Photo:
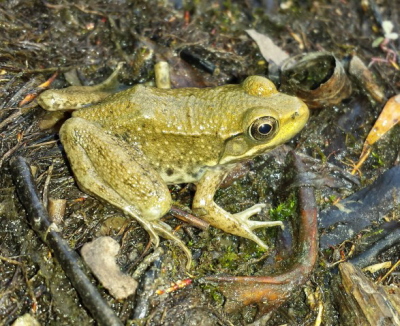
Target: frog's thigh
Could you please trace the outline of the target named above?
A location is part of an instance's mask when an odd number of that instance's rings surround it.
[[[83,119],[75,117],[66,121],[60,131],[60,138],[66,152],[79,186],[86,192],[93,194],[114,205],[136,218],[148,228],[146,221],[157,220],[169,211],[171,204],[171,197],[167,187],[159,175],[149,164],[141,151],[135,147],[126,145],[115,137],[108,134],[98,125]]]

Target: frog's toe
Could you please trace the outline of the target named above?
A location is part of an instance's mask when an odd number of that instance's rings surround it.
[[[186,268],[190,269],[192,261],[192,255],[190,250],[186,246],[183,241],[173,234],[171,227],[167,224],[157,220],[150,221],[143,219],[140,215],[135,212],[135,210],[128,206],[124,208],[125,213],[135,218],[143,227],[148,233],[150,237],[151,241],[155,247],[158,247],[160,242],[159,235],[167,239],[171,240],[180,247],[185,254],[187,258],[187,263]]]
[[[155,222],[155,220],[152,224],[152,225],[155,231],[164,238],[171,240],[182,249],[182,250],[185,254],[187,258],[187,263],[185,268],[190,269],[192,261],[192,256],[191,252],[184,243],[184,242],[172,233],[171,230],[170,226],[165,223],[159,221]]]
[[[160,241],[158,234],[158,232],[156,232],[154,223],[143,218],[137,212],[134,208],[130,206],[127,206],[123,208],[123,210],[127,215],[132,217],[141,224],[141,225],[148,233],[151,241],[154,245],[156,249],[159,245]]]
[[[283,230],[284,226],[284,225],[282,221],[256,221],[248,220],[247,222],[247,226],[252,230],[265,227],[269,227],[280,226]]]
[[[160,243],[160,239],[158,235],[153,228],[145,228],[149,235],[150,236],[150,240],[153,244],[156,249],[158,247]]]
[[[251,240],[252,240],[256,243],[261,247],[266,250],[270,249],[269,248],[262,240],[255,235],[254,236]]]
[[[264,204],[257,204],[239,213],[234,214],[235,217],[240,220],[244,222],[245,222],[252,216],[259,213],[262,209],[266,207],[266,205]]]
[[[250,228],[250,226],[242,226],[242,228],[240,236],[241,236],[248,239],[253,241],[258,245],[264,249],[267,250],[270,248],[255,234],[254,234]]]
[[[257,204],[239,213],[233,215],[239,221],[244,224],[251,230],[266,227],[280,226],[282,228],[284,227],[282,222],[280,221],[257,221],[249,220],[250,217],[258,213],[264,208],[267,206],[264,204]]]

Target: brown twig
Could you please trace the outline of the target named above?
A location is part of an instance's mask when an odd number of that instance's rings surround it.
[[[83,264],[78,254],[68,246],[67,242],[61,237],[49,219],[48,214],[41,202],[29,167],[26,161],[23,157],[16,157],[10,164],[14,183],[20,200],[26,211],[28,219],[33,229],[41,238],[43,242],[47,244],[62,267],[65,273],[80,296],[84,305],[90,312],[99,325],[111,325],[122,326],[122,323],[113,311],[102,297],[83,271]]]

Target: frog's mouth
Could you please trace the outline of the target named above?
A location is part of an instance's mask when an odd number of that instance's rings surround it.
[[[233,163],[247,159],[250,159],[267,151],[271,150],[277,146],[268,146],[268,142],[258,146],[254,144],[254,141],[250,139],[246,135],[242,133],[231,137],[225,143],[225,149],[221,156],[219,160],[219,164]]]

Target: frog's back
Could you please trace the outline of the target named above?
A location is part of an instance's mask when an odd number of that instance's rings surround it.
[[[234,113],[229,113],[231,117],[227,116],[228,112],[233,110],[227,109],[227,101],[241,103],[240,96],[235,95],[239,85],[229,85],[221,87],[200,89],[196,88],[189,88],[165,90],[137,85],[131,89],[112,95],[99,104],[77,111],[73,115],[98,123],[108,132],[115,135],[125,143],[139,147],[167,183],[193,182],[199,179],[204,171],[204,167],[217,165],[223,151],[226,134],[232,132]]]
[[[196,123],[200,121],[203,117],[207,116],[207,119],[217,111],[221,101],[224,102],[224,99],[220,97],[223,92],[223,88],[217,88],[213,89],[207,88],[203,89],[195,88],[169,89],[167,90],[137,85],[129,89],[110,96],[100,103],[78,111],[74,112],[74,116],[78,116],[92,121],[96,121],[103,125],[111,125],[118,121],[125,120],[134,124],[140,121],[152,121],[168,125],[172,119],[176,119],[175,124],[177,130],[176,122],[180,122],[187,127],[194,126],[193,132],[197,129]]]
[[[129,89],[110,96],[99,104],[74,112],[74,116],[78,116],[99,123],[105,128],[119,134],[139,128],[145,132],[182,135],[220,135],[224,138],[228,134],[239,132],[242,128],[241,121],[243,112],[253,106],[268,105],[268,99],[255,96],[248,95],[240,85],[228,85],[212,88],[200,88],[160,89],[137,85]]]

